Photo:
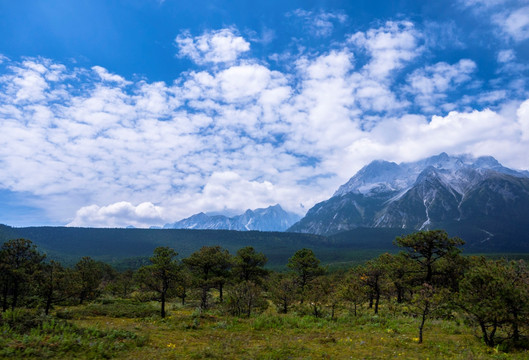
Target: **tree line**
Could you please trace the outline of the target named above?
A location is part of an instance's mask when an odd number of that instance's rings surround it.
[[[342,271],[331,272],[322,266],[312,250],[304,248],[296,251],[288,261],[286,272],[274,272],[265,268],[267,257],[250,247],[241,248],[233,255],[219,246],[205,246],[186,258],[179,260],[177,251],[169,247],[157,247],[150,259],[150,264],[133,271],[117,272],[107,264],[84,257],[69,269],[54,261],[47,261],[30,240],[16,239],[5,242],[0,249],[0,283],[2,311],[23,307],[41,308],[46,315],[58,304],[82,304],[96,299],[104,293],[123,298],[134,297],[140,301],[157,300],[160,304],[160,317],[166,317],[167,301],[177,299],[184,305],[190,300],[204,310],[217,306],[236,316],[250,317],[273,304],[279,313],[302,310],[318,317],[327,316],[334,320],[338,311],[348,311],[355,316],[360,311],[400,311],[417,318],[419,343],[423,341],[425,325],[433,318],[455,318],[459,313],[478,329],[484,343],[492,347],[503,341],[509,341],[517,346],[527,346],[529,323],[529,270],[525,262],[487,259],[483,257],[463,257],[460,248],[464,243],[460,238],[451,238],[442,229],[419,232],[396,238],[394,243],[403,250],[395,255],[386,253],[361,265]]]

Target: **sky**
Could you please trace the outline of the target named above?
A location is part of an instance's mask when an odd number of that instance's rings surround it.
[[[280,204],[284,209],[303,215],[311,206],[332,196],[335,190],[373,159],[408,162],[445,152],[451,154],[492,155],[507,167],[529,170],[529,0],[379,1],[293,1],[67,0],[19,0],[0,2],[0,223],[16,226],[57,225],[100,227],[159,226],[202,212],[233,213]]]

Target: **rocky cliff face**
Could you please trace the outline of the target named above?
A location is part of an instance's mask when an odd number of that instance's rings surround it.
[[[360,227],[400,228],[420,230],[441,227],[465,227],[477,229],[485,234],[494,234],[500,229],[513,229],[526,226],[529,222],[529,174],[525,171],[518,171],[507,168],[491,157],[450,156],[444,153],[416,162],[399,164],[383,161],[375,161],[364,167],[345,184],[340,187],[330,199],[314,206],[305,217],[291,227],[289,231],[328,235]]]

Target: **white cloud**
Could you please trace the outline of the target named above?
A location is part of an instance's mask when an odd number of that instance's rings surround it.
[[[238,35],[237,31],[231,28],[226,28],[221,30],[206,32],[202,36],[192,37],[190,33],[186,32],[177,36],[175,41],[179,49],[178,55],[182,57],[190,57],[196,64],[219,63],[231,63],[238,59],[241,54],[250,50],[250,44],[242,37]]]
[[[456,102],[447,102],[454,88],[471,85],[477,66],[472,60],[463,59],[454,63],[414,64],[414,59],[422,53],[421,35],[410,22],[389,23],[357,34],[343,44],[334,44],[333,50],[301,54],[284,70],[280,71],[251,59],[236,61],[241,53],[236,45],[230,55],[214,55],[218,48],[210,40],[218,32],[208,32],[197,38],[187,37],[192,47],[209,68],[183,73],[172,83],[127,80],[101,67],[89,69],[69,68],[45,59],[29,59],[19,62],[5,60],[6,71],[0,78],[0,167],[0,188],[38,196],[43,207],[56,204],[48,213],[57,222],[89,226],[150,226],[174,221],[201,211],[243,210],[279,203],[287,209],[300,213],[328,196],[368,161],[379,158],[397,161],[409,161],[440,152],[486,154],[495,156],[507,165],[528,168],[527,101],[523,91],[516,92],[516,98],[509,89],[478,91]],[[409,114],[411,97],[424,106],[456,110],[445,115],[437,110],[429,113],[441,115]],[[478,99],[495,105],[494,110],[472,110]],[[407,87],[395,81],[397,75],[410,81]],[[241,38],[234,29],[224,35],[231,39]],[[223,67],[211,59],[227,59]],[[507,112],[504,108],[507,98],[512,109]],[[201,43],[206,44],[202,53],[197,49]]]
[[[383,78],[389,75],[393,71],[401,68],[408,62],[415,58],[423,51],[419,44],[420,34],[415,29],[414,24],[408,21],[402,21],[398,22],[388,21],[384,26],[377,29],[371,29],[365,32],[358,32],[351,36],[349,41],[356,46],[366,50],[371,57],[370,62],[365,65],[365,68],[372,77],[379,78]]]
[[[529,38],[529,5],[529,1],[525,0],[460,0],[459,2],[462,6],[471,9],[481,20],[483,17],[490,19],[491,23],[498,27],[501,31],[492,33],[519,42],[523,41]]]
[[[528,168],[527,160],[523,160],[523,149],[529,145],[527,139],[521,140],[518,122],[509,117],[490,110],[466,112],[452,112],[445,116],[433,116],[430,120],[420,116],[405,116],[400,118],[388,119],[379,123],[359,141],[353,143],[348,149],[351,157],[361,156],[369,159],[378,158],[396,161],[413,161],[445,151],[452,154],[471,153],[477,156],[484,155],[492,155],[508,166],[519,168]]]
[[[516,56],[513,50],[511,49],[506,49],[508,50],[503,50],[499,51],[497,57],[497,61],[500,63],[509,63],[515,60]]]
[[[459,1],[463,6],[468,7],[474,7],[480,9],[486,9],[498,6],[498,5],[502,5],[508,2],[510,0],[461,0]]]
[[[301,9],[297,9],[291,13],[287,13],[287,16],[294,16],[299,18],[303,20],[306,28],[308,29],[308,33],[320,37],[327,37],[331,35],[334,29],[334,23],[343,23],[347,20],[347,16],[343,13],[317,12],[309,11]]]
[[[505,34],[514,40],[518,42],[523,41],[529,38],[529,6],[525,6],[527,7],[522,7],[515,10],[511,11],[502,12],[493,16],[493,21],[502,29]]]
[[[517,111],[517,116],[521,131],[522,135],[522,139],[525,141],[529,141],[529,100],[527,100],[521,104]]]
[[[461,84],[471,80],[471,74],[474,73],[477,67],[473,61],[468,59],[462,59],[457,63],[452,65],[442,62],[416,70],[408,76],[407,80],[409,85],[408,91],[415,95],[415,102],[422,107],[426,111],[431,112],[436,110],[435,105],[446,97],[446,93],[454,90]]]
[[[94,66],[93,65],[92,70],[96,72],[102,80],[116,83],[126,85],[131,83],[127,81],[122,77],[116,74],[112,74],[108,72],[108,70],[100,66]]]
[[[77,211],[74,220],[69,223],[68,226],[87,227],[121,227],[125,226],[144,227],[160,224],[163,220],[163,209],[149,202],[145,202],[135,206],[128,202],[123,201],[101,207],[96,205],[87,206],[83,207]]]

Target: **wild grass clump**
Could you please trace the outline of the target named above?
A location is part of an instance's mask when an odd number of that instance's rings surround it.
[[[333,322],[328,319],[320,318],[308,315],[302,316],[298,316],[294,314],[262,314],[253,318],[252,326],[254,330],[270,330],[274,329],[278,330],[291,329],[305,329],[332,328],[334,327]]]
[[[79,327],[60,319],[33,314],[27,311],[18,311],[16,312],[3,312],[0,328],[0,358],[36,358],[40,359],[63,358],[70,358],[74,353],[76,357],[89,359],[110,358],[116,356],[118,352],[146,345],[147,338],[132,332],[118,329],[103,330],[92,327]]]
[[[57,311],[57,317],[65,319],[77,319],[85,317],[102,316],[116,318],[147,318],[159,315],[159,309],[153,303],[143,303],[128,299],[107,299],[92,303],[85,306],[73,308],[69,308]]]
[[[7,310],[0,314],[0,327],[5,328],[18,333],[25,333],[34,328],[41,326],[47,319],[47,318],[43,313],[28,309],[17,308],[13,310]]]

